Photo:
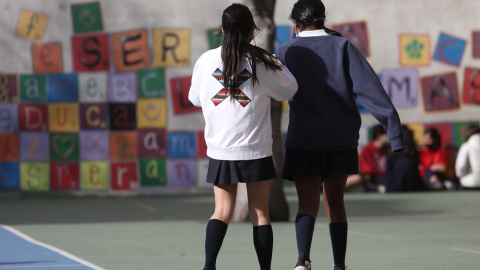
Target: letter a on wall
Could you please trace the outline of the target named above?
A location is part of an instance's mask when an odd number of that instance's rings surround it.
[[[151,32],[153,33],[153,47],[154,58],[153,63],[154,67],[184,66],[190,66],[190,30],[186,29],[155,29]]]
[[[460,106],[459,101],[458,86],[458,82],[456,73],[452,71],[452,73],[436,75],[422,78],[421,81],[425,111],[429,112],[458,109]]]

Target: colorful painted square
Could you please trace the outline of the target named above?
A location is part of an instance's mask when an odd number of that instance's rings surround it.
[[[49,126],[49,130],[52,132],[79,132],[79,107],[77,103],[60,103],[56,104],[48,104]]]
[[[432,128],[436,128],[439,132],[441,137],[442,144],[444,147],[448,145],[453,145],[454,141],[453,139],[453,135],[452,124],[450,123],[432,123],[428,124],[425,124],[425,130]]]
[[[370,47],[368,33],[367,25],[366,21],[358,21],[360,22],[355,22],[339,24],[332,25],[331,28],[336,31],[342,34],[342,36],[346,38],[361,52],[364,57],[370,57]]]
[[[47,84],[48,102],[78,102],[78,81],[77,74],[52,74],[47,76]]]
[[[109,103],[109,112],[110,130],[134,130],[136,126],[136,104],[130,103],[121,104],[113,103]]]
[[[20,14],[15,33],[17,36],[28,39],[33,41],[38,42],[42,41],[48,22],[49,18],[47,15],[28,10],[24,9],[20,9]]]
[[[84,33],[98,31],[103,31],[103,26],[101,10],[99,2],[90,2],[88,3],[84,3],[72,4],[71,7],[72,21],[73,25],[74,33]]]
[[[107,105],[103,103],[95,103],[93,104],[80,104],[80,114],[81,130],[103,130],[107,129]]]
[[[103,71],[110,71],[110,51],[109,34],[98,34],[94,35],[90,34],[91,35],[82,35],[72,36],[71,41],[72,50],[73,70],[76,72]]]
[[[416,107],[418,103],[418,71],[415,69],[384,69],[381,76],[381,81],[383,85],[393,104],[397,107],[403,108],[407,108]]]
[[[45,162],[21,162],[20,165],[20,187],[22,191],[49,191],[49,178],[50,180],[49,171],[50,173],[49,163]]]
[[[81,160],[104,160],[108,159],[109,155],[109,133],[105,131],[81,131],[80,134],[80,156]]]
[[[99,72],[93,73],[79,73],[78,77],[79,85],[79,96],[80,102],[105,102],[107,98],[107,73]]]
[[[20,102],[47,102],[46,81],[46,75],[20,75],[19,83],[20,85]]]
[[[167,141],[168,149],[168,158],[196,158],[195,134],[194,132],[169,132]]]
[[[0,73],[0,104],[3,103],[17,103],[19,100],[18,95],[19,97],[18,91],[17,78],[18,76],[14,74],[8,74]]]
[[[137,164],[134,162],[112,162],[110,165],[110,169],[111,181],[110,186],[112,191],[119,192],[132,192],[138,190],[139,183],[137,173]]]
[[[19,163],[11,162],[0,162],[0,192],[5,191],[14,191],[19,190],[20,186],[20,182]]]
[[[426,66],[430,65],[431,54],[430,51],[430,36],[426,35],[420,35],[404,34],[400,36],[399,46],[400,52],[400,64],[403,66]]]
[[[190,64],[190,29],[152,29],[153,41],[153,66],[156,67],[189,66]]]
[[[156,69],[143,69],[137,70],[137,81],[138,97],[143,98],[150,98],[165,97],[165,91],[166,87],[165,82],[165,70],[161,68]]]
[[[63,73],[62,43],[48,43],[46,44],[32,44],[32,53],[33,69],[34,73]]]
[[[137,105],[138,128],[162,128],[166,127],[167,117],[167,108],[166,101],[163,97],[158,99],[142,99],[138,100]]]
[[[75,161],[79,161],[79,137],[78,133],[50,133],[50,156],[52,161],[66,162]]]
[[[203,132],[198,132],[196,133],[197,141],[197,158],[208,158],[207,153],[207,146],[206,144],[204,132],[202,131]]]
[[[1,134],[0,132],[0,161],[18,161],[20,156],[20,152],[19,148],[20,146],[19,135],[17,134]]]
[[[137,136],[138,154],[139,158],[167,158],[167,148],[166,129],[137,129]]]
[[[294,37],[292,29],[292,26],[288,25],[283,25],[281,26],[276,26],[276,37],[274,45],[275,49],[274,50],[275,54],[279,55],[278,54],[278,50],[281,44],[282,44],[290,40]]]
[[[143,68],[150,68],[150,50],[148,40],[148,34],[146,29],[139,29],[137,30],[127,31],[113,34],[111,35],[112,49],[112,54],[115,70],[119,72],[128,71],[132,71]]]
[[[140,173],[140,180],[141,186],[166,186],[167,182],[166,163],[166,159],[139,159]]]
[[[20,131],[46,131],[48,128],[48,123],[47,104],[19,104],[19,125]]]
[[[471,121],[467,122],[462,122],[454,123],[452,124],[453,134],[454,146],[458,149],[465,141],[467,127],[471,125],[479,125],[479,121]]]
[[[110,132],[110,158],[116,160],[127,160],[136,159],[138,150],[137,141],[137,135],[135,131],[127,131],[123,132]]]
[[[463,100],[464,104],[480,105],[480,69],[470,68],[467,67],[465,70],[464,86],[463,91]]]
[[[209,44],[209,48],[212,49],[217,48],[222,45],[223,39],[223,35],[221,32],[221,28],[215,28],[211,29],[207,29],[207,36]]]
[[[430,112],[434,111],[451,110],[457,109],[460,107],[459,102],[458,84],[456,72],[447,73],[447,74],[424,77],[421,79],[421,83],[423,92],[423,99],[424,103],[425,111]]]
[[[20,135],[20,159],[23,161],[49,161],[49,136],[47,132],[21,132]]]
[[[11,133],[18,132],[19,128],[18,117],[18,105],[10,104],[2,104],[0,107],[0,133]]]
[[[108,186],[108,162],[104,161],[85,161],[80,163],[80,176],[81,174],[80,183],[80,189],[85,191],[96,190],[107,190]]]
[[[213,190],[213,186],[212,184],[207,182],[207,176],[209,163],[209,159],[197,159],[196,162],[197,173],[196,176],[196,187],[203,190]]]
[[[167,160],[168,182],[168,187],[173,188],[195,188],[196,184],[196,165],[195,160],[180,159],[176,160]]]
[[[135,73],[131,72],[125,72],[123,73],[111,73],[109,76],[109,90],[108,97],[109,101],[116,102],[136,102],[136,80]]]
[[[424,127],[424,125],[420,123],[411,123],[406,125],[413,131],[414,135],[414,137],[417,147],[419,147],[423,146]]]
[[[51,163],[50,175],[51,177],[50,182],[50,186],[52,190],[79,190],[79,164],[75,163]]]
[[[480,31],[474,31],[472,34],[472,54],[473,58],[480,58]]]
[[[189,91],[191,84],[191,76],[187,77],[174,78],[170,79],[171,96],[173,105],[174,114],[178,115],[190,113],[201,113],[202,111],[201,107],[196,107],[189,101],[188,96]]]
[[[466,41],[452,36],[447,34],[441,33],[439,38],[435,52],[433,58],[434,60],[439,61],[452,66],[459,67],[461,62],[466,45]]]

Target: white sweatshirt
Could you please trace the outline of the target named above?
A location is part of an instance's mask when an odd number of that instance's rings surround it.
[[[256,69],[258,81],[253,85],[252,70],[247,60],[243,61],[239,70],[243,81],[238,87],[243,94],[235,98],[230,95],[227,96],[223,87],[221,48],[221,47],[204,53],[197,61],[193,70],[192,83],[188,96],[193,105],[201,107],[206,122],[205,131],[205,138],[207,146],[207,155],[211,158],[221,160],[251,160],[272,156],[272,132],[270,111],[271,105],[271,98],[281,101],[292,97],[297,91],[297,82],[288,69],[282,65],[282,70],[273,72],[267,69],[263,63],[258,63]]]
[[[475,134],[470,137],[468,141],[463,144],[462,145],[457,155],[456,164],[455,163],[456,174],[460,179],[461,184],[465,187],[470,188],[476,188],[480,187],[480,134]]]

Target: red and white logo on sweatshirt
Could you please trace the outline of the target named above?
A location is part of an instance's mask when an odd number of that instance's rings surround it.
[[[242,92],[239,88],[244,82],[251,78],[252,74],[246,69],[239,73],[237,77],[237,81],[230,81],[228,89],[223,88],[211,99],[216,106],[226,99],[230,95],[240,103],[244,107],[250,103],[251,99]],[[217,68],[212,75],[225,87],[224,83],[224,79],[223,72]]]

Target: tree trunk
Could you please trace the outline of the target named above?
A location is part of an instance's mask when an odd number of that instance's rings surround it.
[[[271,110],[273,137],[273,157],[277,174],[277,178],[272,180],[269,201],[269,210],[271,221],[288,221],[289,217],[289,209],[283,189],[283,179],[282,175],[283,169],[283,143],[281,131],[282,103],[272,99]],[[257,27],[261,30],[255,38],[256,45],[263,48],[269,52],[273,52],[275,37],[275,24],[273,18],[276,0],[246,0],[245,4],[251,8]],[[234,213],[233,220],[239,222],[248,221],[248,202],[246,189],[242,183],[238,188],[236,206]]]

